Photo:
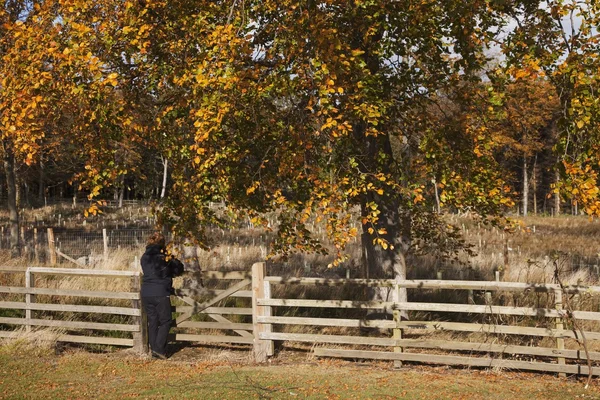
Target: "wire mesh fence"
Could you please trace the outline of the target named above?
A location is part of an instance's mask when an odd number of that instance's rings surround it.
[[[53,236],[53,247],[48,238],[49,228],[37,228],[27,229],[23,228],[20,232],[20,245],[23,253],[36,261],[43,262],[49,261],[51,247],[72,258],[87,264],[87,259],[102,256],[105,252],[123,249],[139,250],[144,247],[148,236],[155,230],[151,229],[105,229],[95,230],[50,228]],[[0,249],[11,249],[10,230],[4,227],[0,227]]]

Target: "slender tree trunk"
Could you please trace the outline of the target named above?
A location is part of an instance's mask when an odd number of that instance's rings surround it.
[[[436,208],[437,213],[440,214],[441,212],[440,201],[438,189],[437,184],[437,182],[435,178],[433,178],[434,194],[435,194]]]
[[[7,202],[9,214],[10,234],[10,244],[11,252],[15,255],[19,254],[20,250],[19,245],[19,217],[17,205],[17,189],[15,173],[15,160],[12,145],[9,141],[5,140],[2,142],[4,150],[4,159],[3,161],[6,178],[7,188]]]
[[[556,216],[560,215],[561,211],[560,209],[561,205],[560,199],[560,195],[557,191],[554,196],[554,212],[555,216]],[[555,182],[557,186],[560,182],[560,175],[558,170],[556,170],[555,173]]]
[[[75,208],[76,208],[77,204],[78,184],[75,180],[73,183],[73,190],[72,207]]]
[[[28,207],[32,204],[30,202],[29,189],[30,189],[29,185],[25,180],[23,183],[24,200],[24,204]]]
[[[528,170],[528,165],[527,158],[528,157],[524,156],[523,161],[523,182],[522,205],[522,212],[523,216],[527,216],[528,212],[528,197],[529,193]]]
[[[537,153],[534,159],[534,164],[532,174],[533,195],[533,209],[534,215],[537,215],[537,164]]]
[[[40,204],[43,204],[45,193],[45,166],[43,160],[43,158],[40,159],[39,170],[39,178],[38,195],[38,199]]]
[[[125,187],[125,177],[121,176],[119,179],[120,184],[118,185],[117,190],[116,196],[118,201],[118,208],[122,208],[123,204],[123,200]]]
[[[162,189],[160,195],[160,199],[162,199],[165,197],[166,191],[168,168],[168,159],[163,157],[161,157],[161,158],[163,165],[163,170]]]

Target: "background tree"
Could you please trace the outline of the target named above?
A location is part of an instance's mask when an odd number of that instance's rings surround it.
[[[555,150],[557,158],[557,181],[555,187],[556,194],[561,193],[582,206],[588,214],[599,215],[598,163],[599,159],[598,144],[599,120],[597,94],[598,90],[599,44],[598,28],[600,21],[600,10],[596,1],[549,1],[546,7],[537,10],[523,9],[513,14],[518,26],[504,43],[504,51],[507,55],[509,64],[520,66],[534,72],[543,71],[555,87],[560,99],[561,117],[558,122],[559,138]]]

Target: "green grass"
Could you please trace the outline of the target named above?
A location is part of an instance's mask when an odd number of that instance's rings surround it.
[[[48,354],[35,356],[0,347],[0,399],[79,399],[83,398],[120,399],[134,398],[153,399],[401,399],[508,399],[600,399],[600,384],[596,379],[590,388],[585,390],[583,380],[561,379],[550,375],[481,371],[410,366],[400,370],[394,370],[386,363],[360,364],[330,360],[284,364],[276,362],[267,366],[232,364],[226,362],[186,361],[151,361],[123,353],[103,354],[91,354],[83,352],[72,352],[57,356]]]

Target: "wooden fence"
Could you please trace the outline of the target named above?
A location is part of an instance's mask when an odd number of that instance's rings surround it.
[[[505,282],[470,281],[329,279],[267,276],[265,263],[256,263],[250,272],[198,272],[196,277],[203,283],[198,288],[179,289],[173,300],[176,315],[174,340],[208,343],[231,343],[252,346],[256,362],[263,362],[272,355],[275,341],[307,343],[316,356],[388,360],[398,363],[411,362],[542,371],[564,374],[589,374],[600,375],[600,312],[592,311],[600,308],[600,287],[567,286]],[[10,301],[0,301],[0,309],[12,310],[17,315],[0,317],[0,336],[11,336],[7,326],[48,327],[61,329],[58,341],[133,346],[145,352],[145,324],[140,304],[138,271],[104,271],[88,269],[36,268],[23,269],[0,267],[0,274],[24,273],[23,286],[0,286],[0,294],[11,296]],[[62,289],[56,284],[62,277],[129,279],[128,291]],[[368,290],[388,290],[389,300],[377,301],[369,300]],[[121,322],[107,323],[91,315],[120,315]],[[394,293],[404,289],[408,291],[410,302],[392,301],[401,297]],[[111,305],[95,304],[90,299],[110,300]],[[35,279],[39,275],[56,276],[51,279]],[[409,319],[401,318],[407,312]]]
[[[553,372],[564,374],[589,374],[588,364],[592,366],[592,374],[600,376],[600,351],[584,351],[584,345],[593,350],[600,345],[600,312],[565,309],[565,296],[593,296],[600,293],[600,287],[562,286],[554,284],[532,284],[509,282],[414,280],[399,281],[387,280],[293,278],[266,276],[264,280],[264,294],[257,297],[255,350],[258,361],[265,361],[272,341],[290,341],[311,343],[316,356],[358,359],[375,359],[451,365],[486,367]],[[306,285],[320,288],[316,292],[320,298],[327,288],[353,286],[359,294],[361,287],[379,288],[386,287],[392,292],[407,288],[411,299],[419,291],[446,291],[463,291],[466,304],[426,302],[362,301],[343,299],[274,298],[266,294],[276,292],[279,285]],[[552,302],[552,308],[493,304],[510,301],[510,293],[543,295]],[[304,315],[316,314],[323,309],[338,310],[333,317],[289,316],[289,309],[305,310]],[[341,309],[352,310],[355,317],[358,310],[365,310],[364,316],[349,318],[339,317]],[[483,304],[473,304],[473,292],[479,293]],[[414,320],[402,320],[401,311],[407,312]],[[378,317],[381,319],[370,319],[367,310]],[[296,333],[303,328],[308,333]],[[547,344],[549,340],[554,344],[550,348]],[[500,292],[505,296],[492,296]],[[545,341],[545,345],[536,344]]]
[[[0,317],[0,337],[10,337],[14,328],[25,327],[28,331],[33,327],[46,327],[58,330],[56,340],[66,342],[127,346],[132,346],[141,352],[147,351],[147,341],[146,322],[140,300],[140,273],[136,271],[101,270],[78,268],[20,268],[0,267],[0,309],[16,315]],[[252,284],[250,272],[231,271],[227,272],[204,272],[195,277],[205,285],[196,289],[178,289],[173,297],[173,310],[177,316],[173,326],[175,330],[172,340],[212,343],[252,344],[254,339],[252,319],[251,290],[243,290]],[[104,290],[88,290],[96,285],[94,278],[129,279],[129,282],[109,284],[104,286],[127,288],[127,291]],[[87,282],[71,282],[64,288],[59,277],[76,277],[87,278]],[[107,313],[128,322],[110,323],[93,321],[111,319],[97,316]],[[36,277],[41,275],[55,276],[42,282],[48,287],[42,287]],[[21,275],[16,279],[2,279],[2,275]],[[126,303],[118,306],[101,304],[106,303]],[[13,282],[9,287],[4,282]],[[209,318],[212,322],[202,321]]]
[[[28,331],[33,327],[45,327],[57,329],[58,332],[70,332],[57,334],[57,341],[82,343],[127,346],[142,345],[141,316],[139,286],[140,279],[139,272],[56,268],[41,268],[31,267],[26,269],[6,267],[0,267],[0,274],[24,274],[24,286],[0,286],[0,293],[11,295],[11,301],[0,301],[0,309],[17,310],[14,317],[0,317],[0,325],[25,326]],[[128,291],[90,290],[83,290],[71,288],[61,289],[56,283],[62,281],[56,276],[121,279],[129,279]],[[55,287],[44,287],[35,284],[39,275],[49,275],[56,278],[43,280]],[[98,314],[115,316],[124,322],[92,322],[103,318],[98,318]],[[101,305],[107,298],[114,302],[127,303],[127,305],[113,306]],[[10,337],[11,331],[1,330],[0,337]],[[98,336],[98,331],[106,333]],[[89,304],[94,302],[94,298],[98,304]],[[43,314],[39,318],[36,314]],[[10,282],[15,280],[5,280]]]

